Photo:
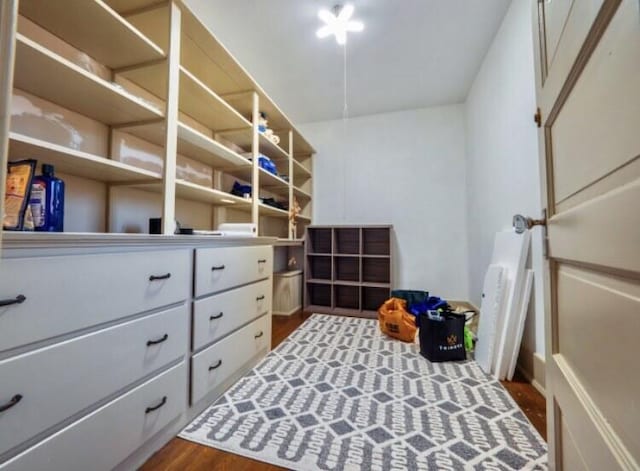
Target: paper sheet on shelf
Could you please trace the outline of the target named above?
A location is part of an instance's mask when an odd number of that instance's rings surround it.
[[[509,346],[516,335],[518,312],[521,302],[526,275],[525,267],[529,251],[531,235],[529,231],[519,234],[511,231],[498,232],[496,235],[491,263],[501,265],[506,268],[507,281],[504,302],[504,313],[499,320],[497,327],[496,343],[492,370],[494,377],[501,380],[506,377],[511,355]]]

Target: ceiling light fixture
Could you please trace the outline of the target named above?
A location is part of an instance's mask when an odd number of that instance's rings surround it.
[[[343,5],[335,5],[332,12],[323,9],[319,11],[318,18],[326,24],[319,28],[316,33],[317,37],[322,39],[331,35],[334,35],[338,44],[342,45],[346,44],[348,32],[361,32],[364,28],[364,24],[359,21],[351,21],[354,11],[354,7],[350,4]]]

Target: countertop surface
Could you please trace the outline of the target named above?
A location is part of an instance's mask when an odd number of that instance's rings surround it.
[[[24,256],[26,251],[30,253],[54,250],[58,253],[67,253],[78,250],[85,251],[99,251],[116,248],[121,249],[165,249],[186,247],[195,248],[241,246],[275,245],[279,239],[268,237],[237,237],[186,235],[168,235],[89,233],[54,233],[32,232],[17,232],[3,231],[2,236],[2,257]]]

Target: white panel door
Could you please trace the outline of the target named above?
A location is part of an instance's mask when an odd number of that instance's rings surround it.
[[[548,215],[547,226],[549,242],[548,284],[550,291],[546,322],[547,339],[546,380],[550,469],[595,470],[640,469],[640,378],[637,365],[637,333],[640,329],[640,4],[637,0],[536,0],[534,10],[535,37],[537,61],[538,101],[541,114],[541,163],[544,169]]]

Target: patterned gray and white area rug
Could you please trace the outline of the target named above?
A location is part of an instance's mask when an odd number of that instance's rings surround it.
[[[316,314],[309,319],[252,371],[240,380],[219,400],[182,431],[180,437],[226,451],[296,470],[546,470],[547,452],[545,443],[500,383],[485,374],[475,362],[451,363],[431,363],[419,355],[419,346],[391,339],[380,333],[375,320],[320,315]]]

